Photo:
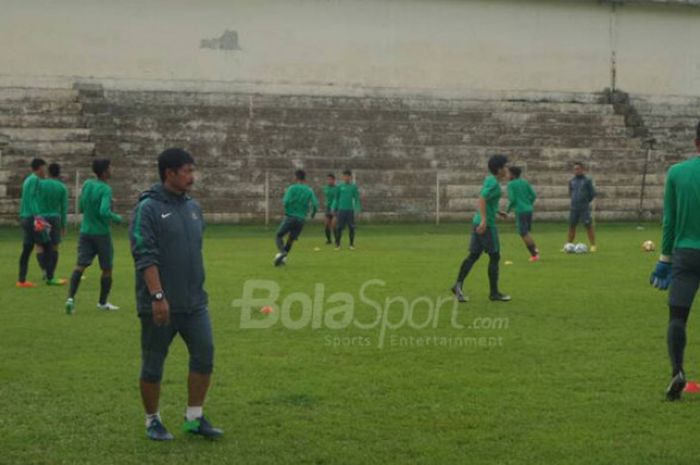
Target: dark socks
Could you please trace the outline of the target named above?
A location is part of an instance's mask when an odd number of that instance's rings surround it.
[[[293,241],[290,237],[287,241],[286,245],[285,245],[284,249],[286,253],[289,253],[291,249],[293,244]]]
[[[490,255],[490,259],[488,269],[488,273],[490,289],[490,293],[492,296],[499,293],[498,289],[499,267],[500,253],[495,253]]]
[[[350,246],[354,246],[355,230],[354,226],[350,226],[349,229],[349,238]]]
[[[45,267],[46,279],[51,281],[54,277],[54,272],[55,268],[54,261],[54,251],[52,246],[45,246],[44,253],[44,257],[43,259]]]
[[[667,336],[668,351],[672,367],[672,375],[674,376],[683,369],[683,363],[684,351],[686,343],[686,325],[689,312],[689,308],[671,307]]]
[[[326,226],[325,229],[326,242],[329,243],[331,242],[331,228],[328,226]]]
[[[283,235],[277,235],[275,236],[275,240],[277,248],[280,253],[285,253],[285,246],[283,240]]]
[[[44,252],[37,252],[36,254],[36,258],[40,268],[42,271],[44,275],[45,278],[46,276],[47,270],[47,266],[46,262],[47,254]]]
[[[538,255],[538,251],[535,244],[533,243],[532,245],[528,245],[527,248],[532,257]]]
[[[52,249],[51,256],[50,271],[50,275],[52,279],[55,275],[55,271],[57,267],[58,262],[59,254],[57,249]]]
[[[471,253],[462,263],[458,275],[457,279],[456,284],[462,287],[464,281],[471,270],[473,266],[479,258],[480,254]]]
[[[26,277],[28,270],[28,265],[30,256],[33,249],[33,244],[24,244],[21,255],[19,261],[19,276],[18,278],[19,282],[26,282]]]
[[[73,298],[77,292],[81,279],[82,275],[82,271],[74,270],[71,276],[70,281],[69,294],[69,298]]]
[[[337,247],[339,247],[342,236],[342,229],[338,228],[337,228],[335,232],[335,243]]]
[[[109,276],[102,276],[100,283],[100,292],[99,302],[102,306],[107,302],[107,298],[111,289],[112,283],[112,279],[111,275]]]

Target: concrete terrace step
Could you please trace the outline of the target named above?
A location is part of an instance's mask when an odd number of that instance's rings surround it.
[[[145,127],[120,127],[103,131],[99,127],[92,130],[96,137],[105,136],[136,142],[161,141],[166,138],[172,138],[180,140],[202,140],[212,143],[230,141],[240,143],[266,142],[270,137],[298,139],[313,142],[322,139],[334,141],[350,136],[368,142],[393,140],[422,145],[453,144],[467,141],[471,137],[500,137],[536,139],[562,138],[619,140],[626,144],[631,140],[628,136],[628,129],[624,127],[586,126],[593,129],[583,129],[574,125],[540,125],[512,127],[496,124],[464,125],[461,130],[451,130],[430,124],[425,124],[420,128],[392,128],[388,125],[329,125],[325,127],[319,125],[294,127],[271,125],[253,124],[247,126],[220,128],[209,125],[201,125],[197,128],[185,127],[172,127],[167,131],[159,124],[152,124]]]
[[[352,121],[361,124],[369,124],[383,122],[424,123],[460,123],[473,124],[488,123],[496,121],[523,123],[527,122],[547,124],[611,125],[624,126],[624,119],[621,115],[523,112],[517,118],[514,113],[497,113],[481,110],[469,112],[410,112],[390,111],[293,109],[277,108],[261,109],[251,114],[247,108],[237,107],[203,107],[157,106],[127,107],[104,104],[94,105],[86,104],[85,113],[112,117],[113,121],[146,118],[162,121],[163,127],[167,127],[167,122],[189,120],[220,121],[265,121],[271,125],[283,123],[290,124],[305,124],[311,128],[316,120],[324,123]]]
[[[18,115],[50,113],[79,113],[82,109],[80,102],[70,101],[46,100],[0,100],[0,114]]]
[[[0,133],[9,137],[12,143],[19,142],[84,142],[89,140],[90,136],[90,130],[83,128],[9,128],[0,126]]]
[[[592,103],[573,103],[495,100],[441,99],[414,97],[391,97],[379,99],[375,97],[349,97],[284,95],[204,92],[126,91],[105,90],[105,97],[108,101],[127,106],[138,105],[213,106],[237,106],[256,109],[288,107],[292,108],[321,110],[328,109],[340,110],[344,109],[355,110],[383,111],[387,110],[402,111],[461,111],[473,109],[486,109],[490,111],[502,111],[513,112],[524,111],[602,114],[614,114],[612,105]]]
[[[19,100],[23,101],[28,100],[44,100],[67,101],[76,101],[78,98],[78,92],[72,89],[50,88],[34,88],[12,87],[0,87],[0,101],[5,100]]]
[[[95,144],[91,142],[54,141],[49,142],[45,141],[18,141],[12,143],[11,147],[13,152],[17,153],[20,152],[24,153],[33,152],[43,154],[71,154],[75,155],[90,154],[94,151]]]
[[[31,114],[13,115],[0,113],[0,127],[13,128],[78,128],[86,126],[82,118],[79,114],[73,113],[62,114],[58,113],[45,113]]]

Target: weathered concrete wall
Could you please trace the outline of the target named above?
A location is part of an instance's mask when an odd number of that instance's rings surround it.
[[[159,2],[91,0],[63,0],[59,2],[26,0],[3,2],[0,27],[0,62],[2,66],[0,83],[24,86],[43,76],[68,76],[149,80],[231,81],[258,83],[376,87],[415,90],[526,90],[596,92],[612,85],[612,55],[615,51],[616,87],[628,92],[658,95],[700,95],[700,67],[688,44],[700,43],[700,9],[675,5],[629,4],[615,7],[597,0],[574,1],[552,0],[330,0],[216,0]]]
[[[600,219],[636,219],[645,154],[638,139],[633,138],[623,116],[615,114],[612,105],[600,103],[603,95],[581,94],[474,94],[466,98],[375,91],[356,96],[311,94],[299,89],[285,93],[253,93],[236,87],[191,90],[174,85],[171,90],[126,90],[94,82],[79,84],[79,90],[30,90],[6,89],[0,93],[0,133],[6,138],[1,167],[7,178],[6,221],[14,218],[20,182],[29,158],[35,154],[65,163],[69,185],[77,168],[88,175],[91,156],[109,156],[114,162],[114,189],[117,210],[124,212],[132,207],[139,192],[157,179],[155,156],[167,146],[182,146],[192,151],[198,161],[198,180],[195,194],[202,203],[211,221],[262,221],[265,217],[265,179],[269,180],[269,212],[273,221],[281,212],[281,194],[296,167],[308,169],[311,184],[320,189],[327,172],[353,168],[363,193],[366,220],[416,219],[433,221],[438,204],[443,219],[466,219],[472,215],[488,155],[503,152],[523,168],[540,195],[538,219],[565,219],[568,205],[566,185],[574,159],[588,162],[601,192],[596,211]],[[645,216],[659,215],[663,172],[662,162],[649,170]]]

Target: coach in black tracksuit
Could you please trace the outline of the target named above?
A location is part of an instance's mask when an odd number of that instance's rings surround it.
[[[131,248],[136,270],[136,290],[137,308],[141,323],[142,366],[140,380],[141,392],[146,414],[146,434],[152,440],[169,440],[174,439],[162,423],[158,410],[162,372],[169,345],[178,332],[185,342],[189,353],[188,402],[183,430],[190,433],[213,437],[221,435],[223,431],[212,427],[203,415],[203,406],[212,373],[214,348],[208,308],[208,298],[203,286],[205,278],[202,253],[204,223],[200,205],[187,195],[193,183],[194,161],[189,153],[179,149],[168,149],[157,158],[161,182],[142,194],[134,211],[130,228]]]

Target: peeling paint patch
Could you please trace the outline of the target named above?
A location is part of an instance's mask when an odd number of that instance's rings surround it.
[[[220,37],[211,39],[202,39],[200,43],[200,48],[204,48],[216,50],[226,50],[231,51],[240,49],[238,42],[238,35],[237,31],[226,29]]]

